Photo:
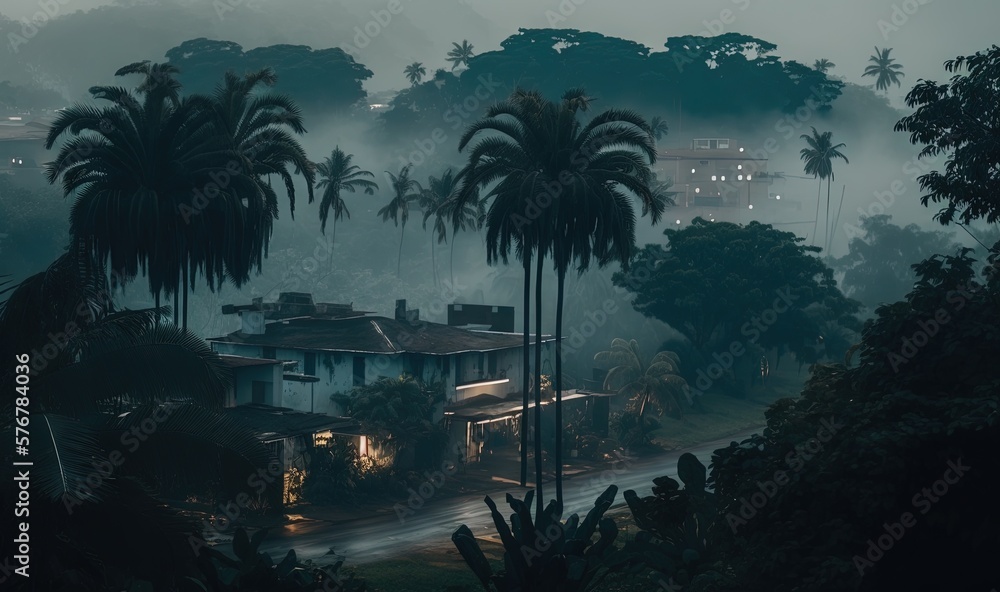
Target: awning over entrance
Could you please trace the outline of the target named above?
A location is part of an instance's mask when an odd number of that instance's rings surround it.
[[[502,420],[520,415],[523,405],[520,393],[513,393],[505,399],[490,395],[479,395],[447,406],[444,411],[446,418],[453,420],[457,419],[474,423]],[[613,397],[616,393],[603,393],[574,389],[563,391],[563,402],[589,397],[602,398]],[[554,397],[542,401],[543,406],[554,403]],[[529,400],[529,409],[535,408],[534,400]]]

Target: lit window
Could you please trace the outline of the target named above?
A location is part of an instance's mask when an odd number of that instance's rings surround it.
[[[696,169],[692,168],[691,172],[692,174],[696,173]]]
[[[740,147],[739,149],[739,153],[740,151],[741,153],[744,152],[744,148],[742,147]]]
[[[746,177],[747,182],[748,181],[751,181],[751,175],[748,174]]]
[[[714,174],[711,178],[712,181],[716,181],[717,179],[717,178]]]
[[[697,188],[695,188],[695,193],[700,193],[700,188],[695,187]]]
[[[743,168],[742,165],[738,165],[737,169],[740,170],[744,169]]]
[[[681,224],[681,220],[679,219],[677,219],[676,222],[677,225]]]
[[[738,175],[738,180],[742,181],[743,179],[743,175]]]
[[[753,210],[751,209],[753,209],[753,205],[751,203],[749,206],[749,209]]]
[[[724,182],[726,179],[725,175],[724,177],[723,175],[721,178],[721,182],[722,181]]]

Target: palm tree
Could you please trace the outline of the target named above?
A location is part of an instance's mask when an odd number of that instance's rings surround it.
[[[820,185],[825,178],[828,182],[827,215],[825,224],[826,242],[826,248],[828,251],[833,229],[829,227],[830,185],[834,179],[833,160],[837,158],[843,159],[845,163],[849,163],[848,158],[839,150],[846,145],[842,143],[836,145],[832,145],[832,132],[827,131],[821,134],[812,126],[812,135],[804,134],[800,137],[807,142],[807,147],[800,150],[800,158],[805,162],[804,169],[805,173],[813,175],[820,180]],[[815,245],[816,225],[814,222],[813,243]],[[818,222],[818,214],[819,200],[818,198],[816,217]]]
[[[251,95],[258,84],[274,84],[274,74],[264,70],[241,78],[229,73],[211,98],[198,96],[180,98],[173,66],[140,62],[120,68],[115,75],[139,74],[145,77],[134,93],[119,87],[95,87],[90,90],[95,99],[111,101],[115,105],[101,109],[79,104],[61,112],[50,128],[45,144],[50,149],[63,134],[71,134],[54,161],[46,165],[46,176],[52,184],[61,177],[64,194],[77,196],[71,215],[71,232],[100,261],[109,261],[120,280],[131,281],[142,271],[148,276],[150,291],[159,303],[160,293],[174,294],[174,316],[177,323],[179,293],[184,295],[182,327],[186,328],[188,288],[202,272],[212,290],[228,280],[238,287],[248,280],[254,266],[259,273],[277,211],[277,196],[263,177],[275,174],[283,178],[294,213],[294,186],[289,164],[306,177],[312,197],[313,168],[296,140],[284,128],[304,133],[297,107],[284,95]]]
[[[473,45],[466,40],[463,40],[461,44],[453,42],[453,48],[448,52],[447,61],[452,62],[452,70],[455,70],[459,65],[468,66],[469,61],[473,56]]]
[[[415,85],[419,84],[422,79],[426,74],[426,70],[420,62],[415,62],[404,68],[404,73],[411,84],[415,86]]]
[[[481,132],[491,133],[473,145],[459,201],[472,199],[472,190],[493,186],[487,197],[493,197],[486,215],[488,262],[507,261],[512,248],[525,266],[526,310],[531,255],[536,256],[535,299],[535,374],[536,483],[539,511],[544,500],[541,490],[540,410],[541,400],[541,280],[545,256],[551,253],[557,270],[558,289],[556,319],[556,426],[561,432],[561,322],[565,277],[571,263],[576,262],[579,270],[586,270],[593,258],[602,266],[616,260],[627,266],[634,248],[635,214],[630,196],[636,196],[657,222],[665,206],[648,188],[652,175],[649,165],[656,160],[650,125],[632,111],[610,110],[596,116],[585,126],[578,121],[578,112],[586,109],[589,101],[582,89],[572,89],[557,104],[545,100],[539,93],[517,90],[510,98],[490,108],[485,118],[474,123],[463,135],[459,147],[461,151]],[[556,478],[557,500],[561,502],[561,433],[556,435]],[[526,202],[535,206],[534,212],[525,209]]]
[[[320,179],[315,188],[323,190],[319,211],[321,223],[321,232],[325,235],[325,227],[332,209],[333,215],[333,221],[331,242],[335,244],[336,224],[343,216],[350,220],[350,213],[341,195],[342,191],[353,193],[360,190],[369,195],[373,195],[378,186],[375,182],[367,178],[374,178],[374,174],[352,163],[353,155],[347,154],[337,146],[325,160],[317,165],[317,170]]]
[[[392,218],[394,225],[401,227],[401,233],[397,265],[397,278],[400,274],[401,266],[401,256],[404,233],[409,214],[409,204],[413,201],[419,199],[422,189],[419,183],[409,177],[412,164],[408,164],[401,169],[398,176],[386,171],[390,181],[390,186],[393,192],[393,197],[388,204],[379,210],[377,214],[385,222]]]
[[[654,116],[650,121],[650,127],[654,140],[658,141],[668,133],[668,126],[665,119],[659,116]]]
[[[648,362],[643,358],[636,340],[627,341],[617,338],[612,341],[611,349],[597,353],[594,358],[595,363],[610,367],[604,383],[604,387],[628,398],[636,409],[640,423],[648,406],[655,407],[660,415],[666,412],[677,418],[683,416],[684,403],[689,387],[687,383],[679,374],[679,355],[670,351],[662,351],[653,356]]]
[[[435,286],[438,282],[436,270],[435,243],[447,243],[447,229],[446,220],[448,216],[447,208],[449,204],[449,200],[457,185],[453,169],[448,168],[440,178],[431,176],[428,181],[428,187],[421,191],[418,203],[423,213],[422,227],[426,230],[428,219],[434,218],[431,237],[432,269]]]
[[[884,90],[888,96],[888,89],[892,83],[901,86],[900,78],[904,76],[901,65],[896,63],[894,58],[890,58],[891,47],[880,50],[876,45],[875,50],[875,55],[870,56],[869,61],[871,64],[864,71],[863,76],[871,76],[876,77],[876,90]]]
[[[309,204],[313,202],[316,169],[295,136],[306,133],[299,108],[287,95],[258,91],[260,86],[270,87],[278,81],[272,69],[266,68],[240,76],[228,72],[212,94],[212,104],[215,115],[213,130],[229,142],[229,148],[237,153],[240,173],[232,182],[231,203],[220,202],[225,208],[215,217],[219,222],[209,230],[210,236],[225,236],[227,229],[222,225],[227,217],[243,222],[237,231],[243,231],[226,249],[226,270],[228,279],[238,287],[247,281],[254,270],[259,274],[266,254],[274,220],[278,218],[277,195],[270,182],[271,175],[279,177],[283,183],[289,202],[290,214],[294,219],[295,203],[294,174],[301,174],[306,183]]]
[[[44,589],[62,589],[69,583],[137,579],[172,581],[182,566],[195,564],[195,556],[185,557],[177,551],[189,547],[190,534],[201,527],[152,495],[152,486],[201,485],[222,475],[225,487],[245,487],[245,477],[269,466],[270,453],[252,433],[219,414],[230,378],[208,345],[177,326],[160,324],[161,310],[120,311],[114,306],[105,267],[88,252],[71,249],[45,270],[6,290],[10,295],[0,306],[0,354],[7,358],[48,345],[56,332],[63,336],[58,353],[42,364],[35,360],[31,382],[33,449],[32,529],[46,545],[39,564]],[[14,437],[14,397],[3,398],[1,431]],[[128,535],[140,521],[158,535],[135,540]],[[0,367],[0,379],[14,385],[15,365]],[[129,443],[121,436],[142,426],[143,439]],[[3,454],[7,468],[15,459],[10,449]],[[115,466],[99,467],[103,459],[112,459]],[[273,499],[280,500],[280,489],[272,488]]]
[[[823,58],[814,61],[813,69],[825,74],[837,65],[831,61],[827,59]]]
[[[144,75],[144,80],[134,92],[118,87],[94,87],[89,90],[94,98],[113,103],[101,108],[78,104],[60,112],[48,131],[45,146],[50,150],[65,133],[71,136],[63,145],[53,162],[45,164],[46,179],[52,184],[61,178],[64,195],[75,195],[69,226],[80,247],[88,251],[98,261],[110,263],[119,281],[128,282],[144,272],[158,305],[161,293],[175,296],[174,316],[177,323],[177,297],[183,267],[193,256],[189,251],[198,236],[197,224],[184,224],[178,209],[190,203],[194,189],[203,188],[210,182],[209,174],[222,172],[232,155],[219,150],[220,143],[210,127],[211,115],[203,98],[180,98],[175,66],[138,62],[119,69],[115,76]],[[221,273],[220,251],[214,260],[203,262]]]

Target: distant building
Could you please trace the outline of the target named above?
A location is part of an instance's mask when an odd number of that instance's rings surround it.
[[[44,147],[52,117],[37,117],[27,114],[0,116],[0,174],[10,175],[27,185],[40,185],[46,183],[43,174],[44,163],[51,159],[51,155]]]
[[[734,138],[697,138],[692,140],[690,147],[660,150],[657,159],[657,171],[662,176],[671,177],[673,184],[671,190],[677,192],[676,201],[678,206],[692,208],[749,208],[755,204],[763,204],[770,199],[769,189],[772,178],[768,171],[768,159],[755,158]]]

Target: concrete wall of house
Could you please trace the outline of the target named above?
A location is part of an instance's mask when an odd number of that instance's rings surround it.
[[[234,374],[235,378],[234,383],[235,391],[231,401],[233,405],[240,405],[252,403],[253,383],[257,381],[264,383],[264,399],[263,404],[275,406],[280,404],[280,393],[282,386],[282,376],[281,365],[276,364],[236,368]]]
[[[305,373],[306,353],[314,353],[316,357],[315,376],[320,379],[316,384],[281,380],[281,365],[273,366],[278,379],[273,382],[282,385],[275,393],[273,405],[337,416],[344,415],[344,410],[329,398],[335,393],[348,394],[354,386],[355,357],[364,359],[365,370],[364,383],[369,384],[381,377],[395,378],[404,373],[413,375],[428,383],[443,381],[448,402],[452,403],[485,393],[502,398],[521,391],[522,369],[522,350],[518,348],[479,353],[472,353],[444,356],[408,354],[392,355],[356,354],[276,348],[274,357],[278,360],[293,360],[298,362],[298,372]],[[217,342],[212,342],[212,348],[219,353],[252,357],[263,357],[263,347],[259,345]],[[550,375],[554,372],[551,343],[545,343],[542,349],[542,373]],[[456,390],[456,385],[476,381],[496,379],[504,376],[509,379],[506,383]],[[237,404],[250,401],[250,384],[237,384]],[[534,364],[534,346],[530,357]]]

